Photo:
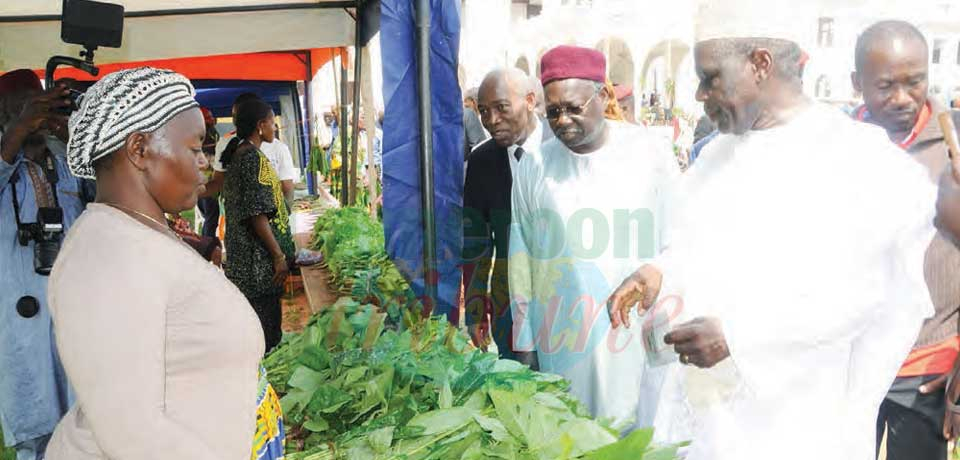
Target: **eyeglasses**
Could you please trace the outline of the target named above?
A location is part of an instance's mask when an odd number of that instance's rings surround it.
[[[546,111],[546,115],[548,119],[555,120],[559,119],[564,114],[571,116],[581,115],[586,108],[600,92],[598,89],[583,105],[569,107],[565,106],[561,107],[548,107]]]

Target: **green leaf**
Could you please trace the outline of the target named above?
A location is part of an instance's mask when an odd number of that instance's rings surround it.
[[[453,403],[453,396],[451,388],[449,382],[445,381],[442,387],[440,392],[438,404],[440,409],[448,409],[452,407]]]
[[[498,419],[484,416],[479,414],[474,416],[475,421],[486,431],[488,432],[493,439],[499,442],[504,442],[513,439],[503,424]]]
[[[395,427],[391,426],[370,432],[367,436],[367,440],[373,450],[378,454],[384,454],[388,452],[392,444]]]
[[[283,414],[289,419],[301,419],[303,410],[307,405],[312,397],[312,393],[301,390],[295,389],[283,397],[282,396],[280,403]]]
[[[368,368],[364,366],[359,367],[351,368],[347,370],[344,374],[343,383],[343,387],[347,387],[352,385],[361,380],[367,374]]]
[[[355,446],[345,449],[343,457],[351,460],[377,460],[377,453],[367,444]]]
[[[498,418],[503,424],[509,432],[518,435],[524,434],[526,422],[521,416],[521,407],[529,401],[530,399],[516,393],[494,389],[490,389],[488,393],[495,407]],[[520,441],[526,441],[525,435]]]
[[[549,408],[564,412],[569,410],[568,406],[554,394],[539,392],[533,396],[533,399],[536,403]]]
[[[617,442],[617,438],[594,421],[589,419],[577,419],[572,421],[564,423],[560,428],[564,436],[568,436],[571,442],[569,451],[566,453],[571,457],[579,457],[589,452]],[[640,458],[639,456],[633,457],[625,454],[616,458],[622,459],[625,458]],[[555,452],[556,455],[561,452]]]
[[[378,405],[387,405],[388,400],[392,393],[394,377],[394,367],[388,366],[380,371],[376,376],[363,384],[363,392],[364,396],[358,404],[357,410],[358,414],[365,414]]]
[[[330,385],[324,384],[319,387],[314,393],[307,407],[307,411],[314,414],[319,413],[329,414],[335,412],[353,399],[350,395]]]
[[[492,368],[491,372],[497,373],[506,372],[521,372],[528,368],[524,365],[514,360],[501,359],[496,361]]]
[[[485,450],[480,439],[476,439],[468,448],[464,450],[462,455],[460,456],[460,460],[484,460],[488,457],[485,454]]]
[[[477,415],[476,411],[467,408],[459,407],[455,407],[447,409],[441,409],[417,415],[407,423],[410,428],[422,428],[421,436],[426,436],[454,431],[464,427],[472,421],[474,416]]]
[[[374,313],[369,319],[364,332],[362,346],[365,351],[372,349],[377,340],[381,335],[384,329],[385,324],[386,314],[378,313]]]
[[[481,390],[471,393],[469,398],[464,402],[463,407],[464,407],[480,411],[488,407],[489,403],[486,391]]]
[[[585,460],[618,460],[624,458],[635,458],[639,459],[650,460],[645,454],[653,438],[653,429],[639,429],[632,432],[618,442],[612,443],[587,454]],[[671,460],[674,457],[666,457]]]
[[[317,433],[323,432],[329,429],[329,424],[325,419],[321,418],[315,418],[317,419],[312,419],[303,424],[304,428],[312,432]]]
[[[297,358],[297,362],[316,371],[321,371],[330,367],[330,354],[324,349],[317,346],[310,346],[304,348],[303,352]]]
[[[304,366],[299,366],[294,371],[289,381],[288,385],[292,388],[296,388],[308,393],[312,393],[316,391],[322,383],[323,379],[323,375],[319,372]]]

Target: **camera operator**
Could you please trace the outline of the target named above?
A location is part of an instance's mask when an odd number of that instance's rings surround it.
[[[53,430],[72,402],[71,392],[56,351],[47,299],[48,273],[58,253],[63,236],[84,208],[79,180],[70,173],[61,143],[66,141],[67,114],[74,105],[68,89],[61,84],[44,92],[36,74],[28,70],[16,70],[0,76],[0,250],[0,391],[0,421],[3,425],[4,441],[16,449],[18,460],[40,459]]]

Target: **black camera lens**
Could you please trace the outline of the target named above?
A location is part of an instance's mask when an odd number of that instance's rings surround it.
[[[34,267],[36,273],[47,277],[51,271],[60,249],[60,242],[57,238],[56,240],[36,241],[34,248]]]
[[[35,224],[31,226],[31,224],[23,224],[18,230],[17,235],[18,243],[22,246],[28,246],[30,241],[34,240],[34,235],[35,233],[33,227],[35,227]]]
[[[17,301],[16,308],[18,314],[22,317],[27,319],[32,318],[39,313],[40,305],[38,300],[32,296],[24,296]]]

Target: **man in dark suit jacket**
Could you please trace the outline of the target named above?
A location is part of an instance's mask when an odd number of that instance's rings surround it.
[[[473,343],[479,347],[486,347],[488,335],[492,335],[501,357],[509,359],[522,359],[512,351],[512,322],[507,267],[511,201],[513,174],[524,155],[537,155],[543,138],[543,130],[536,113],[536,95],[528,77],[517,69],[495,70],[486,76],[480,88],[478,106],[482,123],[492,137],[474,150],[468,161],[464,189],[464,208],[463,285],[465,294],[466,320]]]

